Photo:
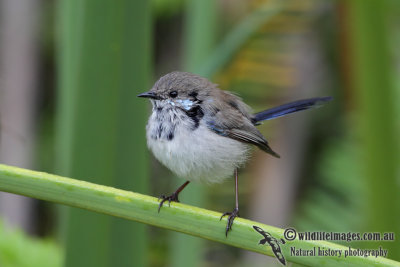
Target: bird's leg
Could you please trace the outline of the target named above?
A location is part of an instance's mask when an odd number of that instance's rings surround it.
[[[233,211],[231,212],[224,212],[220,218],[220,221],[224,216],[229,215],[225,233],[227,237],[229,231],[230,229],[231,231],[233,222],[236,217],[239,217],[239,210],[238,191],[238,172],[236,168],[235,171],[235,207]]]
[[[160,212],[160,210],[166,200],[170,206],[171,201],[179,202],[178,196],[181,191],[191,182],[189,181],[187,181],[179,187],[175,192],[168,196],[162,195],[159,197],[159,201],[161,198],[161,201],[158,208],[158,212]]]

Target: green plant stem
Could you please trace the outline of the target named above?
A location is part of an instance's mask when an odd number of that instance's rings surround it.
[[[183,41],[184,51],[182,66],[183,70],[196,73],[196,68],[201,65],[213,47],[216,38],[217,20],[218,15],[217,10],[218,3],[214,0],[187,0],[185,3],[185,13]],[[202,265],[202,259],[204,252],[205,244],[204,240],[187,235],[175,232],[169,235],[170,243],[170,257],[169,265],[176,267],[184,267],[189,266],[196,267]],[[202,206],[206,197],[204,186],[197,184],[192,184],[185,189],[184,194],[185,202],[198,206]],[[175,179],[174,189],[179,187],[182,183],[182,179]]]
[[[285,230],[240,218],[237,218],[228,237],[225,236],[226,218],[220,221],[221,213],[172,202],[169,208],[166,204],[158,214],[157,210],[159,202],[156,198],[105,186],[45,173],[18,168],[0,164],[0,190],[7,192],[18,194],[80,208],[139,222],[184,233],[219,242],[251,251],[272,256],[271,246],[257,245],[262,236],[253,229],[253,224],[260,227],[278,239],[282,238]],[[399,266],[400,263],[380,257],[346,257],[298,257],[290,255],[290,247],[305,249],[337,249],[346,250],[346,247],[323,241],[300,241],[296,239],[281,246],[283,254],[288,261],[310,266]]]
[[[57,173],[92,182],[130,189],[134,188],[139,192],[148,192],[148,156],[145,139],[145,127],[147,116],[147,102],[135,97],[150,87],[152,43],[151,25],[152,21],[150,1],[142,0],[109,1],[105,0],[90,1],[82,0],[59,0],[57,6],[58,38],[58,87],[56,151]],[[94,266],[98,267],[115,266],[130,266],[134,260],[136,266],[148,266],[148,246],[146,228],[144,224],[134,224],[117,218],[113,218],[77,209],[63,209],[62,229],[66,251],[65,266]],[[85,250],[85,257],[81,256]]]
[[[398,134],[396,127],[397,119],[395,113],[395,108],[398,103],[395,97],[395,88],[392,74],[397,72],[393,66],[391,54],[389,48],[389,40],[391,36],[387,22],[391,1],[383,0],[372,0],[368,1],[357,0],[347,1],[350,16],[349,31],[354,73],[355,98],[357,106],[358,124],[357,124],[359,136],[362,143],[362,157],[360,161],[363,173],[364,182],[367,188],[365,229],[368,231],[393,232],[398,236],[400,235],[400,202]],[[400,252],[400,242],[392,242],[386,246],[393,252],[389,257],[399,260]],[[370,243],[371,248],[377,243]]]

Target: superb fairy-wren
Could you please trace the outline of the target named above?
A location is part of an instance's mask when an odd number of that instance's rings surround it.
[[[280,158],[278,154],[271,149],[266,140],[256,127],[260,122],[310,108],[317,107],[333,98],[329,97],[313,98],[293,102],[253,114],[248,106],[237,96],[229,92],[218,89],[217,85],[200,76],[185,72],[172,72],[160,78],[150,91],[137,95],[141,97],[149,98],[152,104],[152,112],[147,125],[147,142],[148,146],[158,160],[173,172],[187,181],[169,196],[161,196],[158,212],[165,202],[178,201],[178,194],[192,181],[196,181],[208,183],[220,183],[225,178],[235,174],[235,181],[236,205],[233,211],[224,213],[220,218],[229,215],[225,232],[227,236],[234,220],[239,214],[238,193],[238,180],[237,169],[243,165],[249,157],[250,147],[254,145],[275,157]]]

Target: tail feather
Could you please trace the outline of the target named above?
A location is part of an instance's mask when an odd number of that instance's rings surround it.
[[[259,122],[276,118],[292,113],[312,108],[316,108],[321,106],[327,102],[332,100],[332,97],[318,97],[320,98],[315,98],[300,100],[292,102],[276,107],[254,114],[253,121],[254,124],[258,124]]]

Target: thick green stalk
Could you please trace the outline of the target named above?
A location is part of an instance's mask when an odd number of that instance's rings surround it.
[[[144,140],[144,135],[147,102],[136,99],[136,95],[148,89],[150,76],[151,33],[150,2],[144,0],[128,1],[130,0],[115,1],[61,0],[58,7],[59,15],[59,61],[58,134],[57,138],[58,142],[57,158],[60,173],[93,182],[146,192],[147,174],[147,151]],[[66,224],[66,266],[131,266],[135,261],[135,266],[146,266],[147,253],[146,228],[140,224],[132,224],[122,220],[100,215],[77,209],[70,209],[62,223]],[[85,251],[84,258],[81,251]]]
[[[201,1],[193,0],[187,0],[186,6],[184,40],[184,48],[183,67],[186,71],[197,72],[201,64],[203,64],[205,60],[212,50],[215,43],[217,28],[217,9],[218,3],[213,0],[205,0]]]
[[[156,198],[105,186],[45,173],[18,168],[0,164],[0,190],[7,192],[28,196],[118,217],[172,230],[223,243],[229,245],[271,256],[273,255],[271,247],[257,244],[263,237],[253,229],[253,225],[260,227],[279,240],[283,237],[284,230],[241,218],[237,218],[234,223],[233,228],[228,237],[225,236],[226,219],[220,220],[220,213],[178,203],[171,203],[170,207],[166,206],[158,214],[157,210],[159,202]],[[348,250],[346,247],[323,241],[300,241],[296,239],[280,245],[287,261],[311,266],[399,266],[400,263],[380,257],[336,257],[332,256],[320,257],[297,257],[290,254],[291,247],[306,249],[318,248]],[[81,255],[81,259],[87,255]]]
[[[202,64],[212,48],[215,40],[217,9],[217,1],[213,0],[187,0],[186,4],[184,38],[183,70],[196,73],[200,65]],[[171,240],[171,266],[181,267],[190,266],[200,266],[202,262],[202,258],[204,250],[204,241],[200,239],[178,233],[174,233]],[[186,188],[183,196],[186,203],[191,203],[192,205],[201,206],[204,201],[205,197],[204,187],[198,184],[192,184]],[[176,187],[183,183],[180,178]]]
[[[395,70],[391,59],[388,37],[390,37],[388,25],[386,23],[390,1],[386,0],[354,0],[347,3],[350,8],[350,21],[351,51],[353,56],[354,80],[356,91],[359,123],[358,128],[359,134],[363,143],[362,151],[363,158],[361,159],[367,191],[367,218],[365,227],[366,231],[395,232],[396,236],[400,236],[400,189],[398,176],[399,166],[398,136],[396,132],[395,105],[399,105],[395,99],[395,88],[393,79]],[[400,260],[400,254],[395,252],[400,252],[400,242],[392,242],[384,245],[392,252],[389,257]],[[370,245],[375,246],[377,242]]]

